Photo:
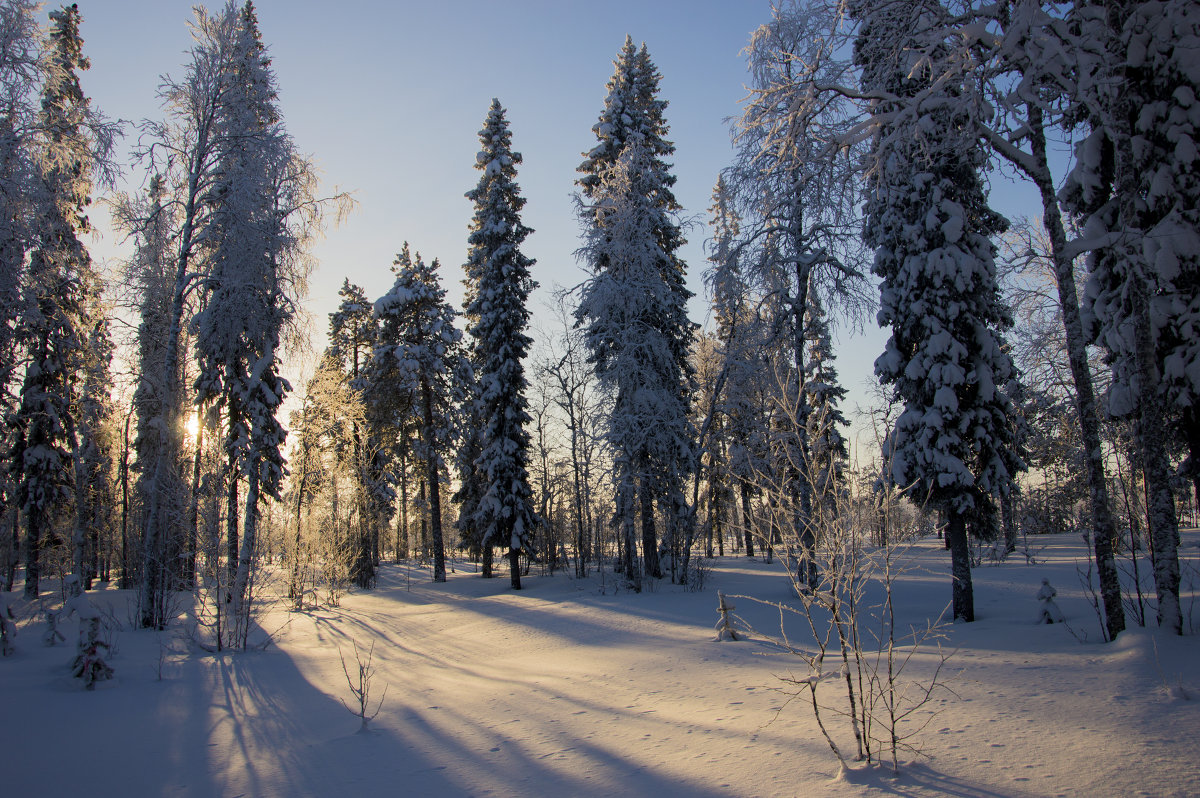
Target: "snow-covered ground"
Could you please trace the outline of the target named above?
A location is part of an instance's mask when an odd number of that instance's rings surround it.
[[[446,584],[431,584],[426,570],[385,565],[377,591],[347,596],[339,608],[270,616],[263,628],[280,628],[274,645],[254,653],[213,655],[191,646],[177,632],[122,631],[116,635],[115,680],[87,693],[68,676],[74,646],[43,647],[33,608],[9,594],[20,619],[17,653],[0,661],[0,796],[341,796],[345,795],[764,796],[817,795],[987,796],[1192,796],[1200,794],[1200,561],[1199,534],[1184,535],[1184,606],[1191,633],[1179,639],[1134,627],[1111,645],[1098,644],[1100,626],[1076,575],[1087,556],[1079,536],[1065,535],[1032,540],[1038,563],[1020,557],[974,571],[977,622],[948,627],[944,646],[955,651],[931,722],[916,743],[927,757],[907,757],[898,779],[885,769],[855,769],[836,781],[837,765],[802,701],[788,702],[778,675],[806,675],[797,657],[780,654],[759,635],[741,642],[714,642],[717,591],[785,601],[789,587],[778,566],[732,556],[717,563],[702,593],[663,584],[641,594],[602,588],[599,579],[531,576],[520,593],[510,592],[505,578],[483,581],[460,563]],[[949,598],[948,556],[936,539],[916,543],[897,591],[901,619],[919,623],[940,613]],[[341,701],[351,700],[338,651],[355,667],[352,642],[366,649],[374,641],[375,695],[387,688],[381,709],[365,735]],[[1068,625],[1035,625],[1042,578],[1054,584]],[[779,630],[775,611],[732,598],[739,614],[765,633]],[[127,595],[102,589],[91,595],[125,621]],[[911,675],[928,676],[937,652],[928,647],[916,657]],[[846,749],[852,743],[845,723],[825,718]],[[62,627],[73,643],[76,622]]]

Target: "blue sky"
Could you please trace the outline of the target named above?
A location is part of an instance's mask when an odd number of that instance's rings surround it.
[[[388,265],[403,241],[447,266],[446,281],[458,283],[471,207],[463,195],[478,181],[474,166],[478,132],[493,96],[507,108],[516,148],[526,157],[518,178],[528,202],[525,222],[536,230],[526,248],[539,262],[536,276],[543,285],[576,283],[580,276],[572,254],[579,240],[570,197],[580,154],[595,142],[590,129],[600,111],[613,59],[627,32],[647,45],[663,76],[662,96],[669,100],[668,118],[677,148],[678,193],[687,213],[704,213],[717,171],[728,162],[731,151],[725,118],[735,113],[743,91],[744,63],[739,51],[750,31],[769,12],[766,2],[613,3],[519,2],[508,8],[481,2],[414,3],[344,2],[338,4],[263,0],[257,5],[261,29],[273,60],[286,124],[302,151],[310,153],[322,171],[326,186],[354,191],[359,210],[319,248],[322,265],[313,285],[312,308],[319,313],[345,274],[377,296],[392,284]],[[161,74],[182,75],[189,39],[190,3],[107,0],[91,9],[83,6],[85,51],[93,62],[84,84],[95,105],[109,116],[134,120],[161,115],[155,94]],[[699,264],[704,229],[693,232],[688,262]]]
[[[448,287],[457,296],[471,207],[463,195],[476,183],[477,134],[493,96],[507,108],[516,148],[525,156],[518,178],[528,202],[524,221],[536,231],[527,241],[526,253],[539,260],[534,275],[543,286],[576,284],[583,276],[574,259],[579,232],[571,201],[576,166],[595,141],[591,129],[601,109],[613,59],[627,33],[646,43],[663,76],[660,95],[669,101],[668,118],[676,147],[677,194],[688,215],[698,215],[686,254],[696,293],[702,293],[704,222],[713,182],[731,155],[727,122],[745,93],[743,48],[751,30],[769,16],[768,2],[721,1],[576,3],[572,2],[380,2],[348,0],[339,3],[262,0],[257,5],[261,30],[274,63],[285,122],[302,151],[310,153],[322,172],[326,190],[352,190],[360,207],[340,229],[331,229],[317,250],[321,265],[312,282],[309,305],[322,331],[344,275],[377,297],[391,285],[390,261],[406,239],[428,259],[441,258]],[[93,63],[83,82],[93,104],[111,118],[137,120],[162,116],[155,93],[162,74],[182,75],[189,43],[190,3],[183,0],[109,0],[81,6],[85,52]],[[112,254],[117,244],[108,236],[93,247],[101,257]],[[143,176],[134,170],[127,177],[136,184]]]
[[[544,288],[575,285],[585,276],[574,259],[579,230],[571,201],[576,166],[595,140],[591,130],[601,109],[613,60],[627,33],[647,46],[663,77],[660,89],[675,146],[676,195],[695,225],[683,254],[689,266],[694,321],[706,323],[702,276],[710,194],[718,172],[732,159],[727,118],[738,115],[747,77],[742,51],[752,30],[770,18],[767,0],[612,0],[603,4],[554,0],[419,2],[261,0],[257,6],[261,31],[273,59],[285,122],[301,150],[310,154],[323,174],[325,191],[351,190],[360,205],[351,218],[316,247],[319,266],[311,283],[308,307],[314,315],[319,349],[344,276],[361,285],[373,299],[391,287],[390,261],[406,240],[428,260],[441,259],[443,279],[457,304],[471,205],[462,195],[476,183],[477,134],[493,96],[507,108],[515,146],[525,157],[517,178],[528,201],[523,220],[535,230],[524,250],[538,261],[534,275]],[[190,39],[191,4],[186,0],[108,0],[82,3],[84,52],[92,61],[83,84],[94,105],[110,117],[135,121],[162,116],[156,93],[162,74],[183,75]],[[839,335],[839,369],[854,402],[865,402],[863,387],[885,339],[871,324],[865,335]],[[91,248],[101,260],[119,254],[120,244],[104,234]],[[126,176],[135,187],[143,176],[134,168]],[[92,214],[103,230],[104,213]]]

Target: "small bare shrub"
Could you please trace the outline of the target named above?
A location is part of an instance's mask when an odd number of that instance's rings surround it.
[[[372,642],[365,661],[356,643],[352,642],[357,667],[356,678],[352,678],[344,657],[339,648],[339,656],[347,682],[357,708],[353,708],[342,698],[342,702],[350,712],[360,718],[361,723],[359,733],[368,732],[368,723],[377,716],[386,697],[387,685],[385,685],[383,693],[375,707],[374,711],[369,713],[372,684],[375,673],[373,662],[373,654],[374,642]]]

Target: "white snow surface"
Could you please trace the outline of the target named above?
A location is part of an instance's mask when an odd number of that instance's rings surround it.
[[[778,628],[778,614],[733,594],[787,602],[790,588],[779,566],[737,556],[718,560],[703,592],[690,592],[664,582],[641,594],[613,590],[615,580],[530,574],[521,592],[507,590],[508,578],[482,580],[461,560],[443,585],[416,566],[384,565],[377,590],[346,596],[338,609],[269,613],[262,628],[279,632],[266,650],[216,656],[191,645],[180,632],[121,631],[111,660],[117,678],[87,693],[69,677],[70,647],[43,648],[37,608],[14,593],[7,596],[19,618],[16,655],[0,659],[0,740],[4,795],[175,796],[773,796],[1192,796],[1200,794],[1200,641],[1196,609],[1200,532],[1184,533],[1185,637],[1173,637],[1134,626],[1111,645],[1099,644],[1100,626],[1076,575],[1087,550],[1077,534],[1030,539],[1036,565],[1020,555],[974,571],[977,622],[947,628],[948,687],[930,707],[938,711],[916,743],[927,757],[905,757],[898,778],[884,768],[854,766],[842,777],[803,700],[788,703],[778,675],[809,676],[799,659],[778,653],[763,637]],[[937,539],[915,543],[896,593],[902,623],[936,618],[950,597],[949,556]],[[338,649],[355,670],[352,640],[364,651],[374,640],[375,696],[388,689],[380,712],[365,734],[340,700],[350,700]],[[758,630],[744,641],[714,641],[718,588]],[[1068,624],[1034,625],[1042,578],[1053,583]],[[129,594],[104,588],[88,595],[124,622]],[[914,658],[913,675],[926,677],[937,657],[927,648]],[[844,722],[824,718],[845,751],[853,747]]]

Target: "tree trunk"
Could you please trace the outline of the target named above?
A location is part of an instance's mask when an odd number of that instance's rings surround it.
[[[510,565],[510,582],[512,590],[518,590],[522,589],[519,556],[520,558],[520,549],[510,545],[508,554]]]
[[[143,564],[142,582],[139,594],[142,627],[158,627],[163,620],[154,616],[156,604],[154,592],[162,588],[154,580],[159,575],[164,522],[161,510],[163,488],[176,464],[173,459],[179,434],[183,393],[179,378],[180,364],[180,339],[186,298],[192,277],[189,272],[199,209],[203,165],[209,157],[210,133],[215,108],[206,105],[205,115],[198,121],[196,147],[190,154],[187,191],[185,195],[182,230],[180,236],[164,360],[163,378],[165,387],[156,448],[154,455],[149,507],[145,511],[142,548]]]
[[[1000,496],[1000,505],[1005,542],[1005,554],[1014,552],[1017,546],[1018,526],[1015,516],[1015,509],[1012,494]]]
[[[796,488],[794,522],[801,550],[797,562],[797,583],[815,591],[820,580],[820,574],[816,559],[816,538],[812,508],[812,479],[810,471],[810,446],[807,427],[810,413],[805,380],[805,353],[806,331],[804,320],[808,300],[810,269],[805,259],[798,257],[796,265],[797,290],[793,310],[796,386],[796,416],[795,420],[797,447],[795,467]],[[798,209],[795,224],[799,225],[802,218]],[[802,251],[803,242],[797,241],[797,252]],[[801,198],[797,192],[797,205]],[[790,543],[787,547],[790,556]]]
[[[184,549],[185,561],[182,565],[181,573],[183,586],[189,588],[195,585],[196,562],[199,533],[199,501],[204,434],[207,423],[198,423],[197,428],[188,514],[185,532]]]
[[[951,553],[952,564],[953,600],[953,619],[974,622],[973,595],[969,543],[967,537],[967,528],[964,516],[952,510],[946,510],[946,536]]]
[[[678,584],[688,584],[690,559],[697,532],[693,508],[698,507],[698,487],[699,483],[698,478],[694,485],[693,502],[689,505],[684,494],[676,488],[672,489],[669,496],[669,513],[668,522],[671,533],[673,561],[672,566],[672,574],[675,579],[675,558],[681,562],[678,580]],[[672,485],[680,485],[685,479],[672,474]]]
[[[121,493],[121,527],[120,536],[121,558],[121,578],[117,586],[122,589],[129,589],[132,585],[132,558],[129,547],[129,464],[130,441],[129,436],[132,411],[127,416],[125,422],[121,464],[120,469]]]
[[[85,569],[86,547],[90,529],[88,483],[80,439],[80,431],[74,423],[68,422],[68,437],[71,442],[74,485],[74,520],[71,537],[72,572],[79,580],[81,588],[85,590],[91,590],[91,580]]]
[[[419,524],[419,534],[417,544],[417,548],[419,552],[419,556],[427,556],[429,544],[428,521],[429,516],[428,509],[428,500],[427,481],[423,474],[419,480],[418,491],[418,499],[423,509],[420,515]]]
[[[1066,234],[1048,161],[1041,108],[1029,106],[1029,128],[1031,147],[1036,170],[1027,172],[1038,188],[1043,204],[1043,223],[1049,236],[1065,333],[1068,358],[1075,387],[1075,400],[1081,428],[1089,488],[1089,497],[1094,525],[1093,544],[1108,635],[1113,640],[1125,627],[1120,582],[1113,549],[1116,533],[1105,476],[1099,419],[1080,313],[1073,263],[1066,251]]]
[[[26,527],[26,537],[25,580],[24,595],[26,599],[36,601],[39,595],[39,558],[42,541],[42,513],[33,503],[25,513]]]
[[[88,536],[86,548],[86,555],[87,559],[85,565],[86,572],[85,589],[91,590],[92,581],[98,577],[101,571],[101,555],[100,520],[95,507],[93,506],[88,532]]]
[[[232,588],[232,622],[229,627],[234,633],[234,645],[239,648],[246,649],[249,631],[250,600],[249,591],[251,569],[257,537],[259,487],[258,468],[253,464],[248,469],[243,532],[238,553]]]
[[[231,584],[236,575],[239,558],[239,508],[238,504],[239,488],[239,479],[235,457],[231,454],[226,466],[228,471],[228,480],[226,511],[226,567]]]
[[[18,507],[14,506],[8,509],[11,519],[10,533],[4,537],[8,552],[3,579],[2,589],[6,592],[12,591],[14,585],[19,556],[20,524],[20,515]]]
[[[86,590],[91,588],[90,579],[85,572],[85,543],[88,530],[87,516],[89,504],[86,493],[87,482],[84,473],[79,445],[77,441],[73,446],[75,489],[75,515],[71,538],[72,567],[74,575],[79,578],[81,587]]]
[[[740,488],[740,493],[743,521],[744,544],[747,557],[755,557],[753,540],[750,489],[748,482],[742,481]]]
[[[1139,389],[1138,402],[1138,437],[1147,494],[1147,509],[1157,600],[1157,618],[1160,628],[1182,635],[1182,619],[1180,601],[1180,569],[1177,550],[1179,542],[1178,527],[1174,498],[1170,483],[1172,472],[1167,451],[1167,424],[1161,398],[1157,391],[1160,381],[1155,358],[1155,347],[1151,332],[1149,299],[1144,285],[1131,286],[1132,301],[1135,308],[1134,329]]]
[[[423,434],[425,446],[427,478],[429,490],[430,524],[434,563],[432,579],[436,582],[446,582],[445,557],[442,526],[438,468],[438,460],[435,448],[436,444],[434,432],[433,405],[431,388],[427,380],[422,378],[421,387],[423,404],[424,426]]]
[[[622,548],[621,560],[626,582],[636,591],[640,592],[642,575],[640,570],[636,566],[636,535],[637,497],[636,482],[633,475],[629,473],[629,463],[625,460],[619,467],[616,501],[617,518],[620,525],[619,540]]]
[[[400,473],[400,483],[401,493],[400,497],[399,518],[403,536],[401,541],[401,530],[397,531],[397,561],[408,558],[410,547],[408,508],[409,501],[408,490],[408,471],[407,442],[401,452]]]
[[[587,575],[587,566],[585,548],[585,526],[581,469],[578,440],[579,436],[573,409],[573,399],[569,395],[567,404],[569,414],[571,457],[573,475],[574,501],[576,528],[576,577],[581,578]]]
[[[308,447],[303,437],[300,453],[298,482],[295,488],[296,498],[294,511],[295,515],[295,531],[293,541],[293,562],[288,594],[293,603],[293,609],[298,610],[303,609],[303,591],[301,561],[302,537],[302,517],[304,497],[307,487],[308,465]]]
[[[481,543],[481,578],[489,579],[494,577],[494,548],[490,540],[486,540]]]
[[[655,525],[653,495],[651,489],[649,477],[644,476],[640,481],[639,487],[641,516],[643,559],[643,571],[645,576],[653,578],[662,578],[663,574],[659,560]]]
[[[707,509],[707,516],[705,532],[705,556],[710,559],[714,556],[714,531],[716,512],[714,497],[714,488],[713,481],[710,476]]]
[[[356,423],[352,422],[351,437],[355,479],[355,501],[358,508],[358,521],[356,535],[355,557],[352,567],[353,578],[356,586],[363,590],[370,589],[375,584],[374,561],[374,547],[372,539],[373,526],[371,522],[370,500],[367,495],[368,467],[365,458],[361,432]],[[357,372],[357,353],[353,358],[354,371]]]

